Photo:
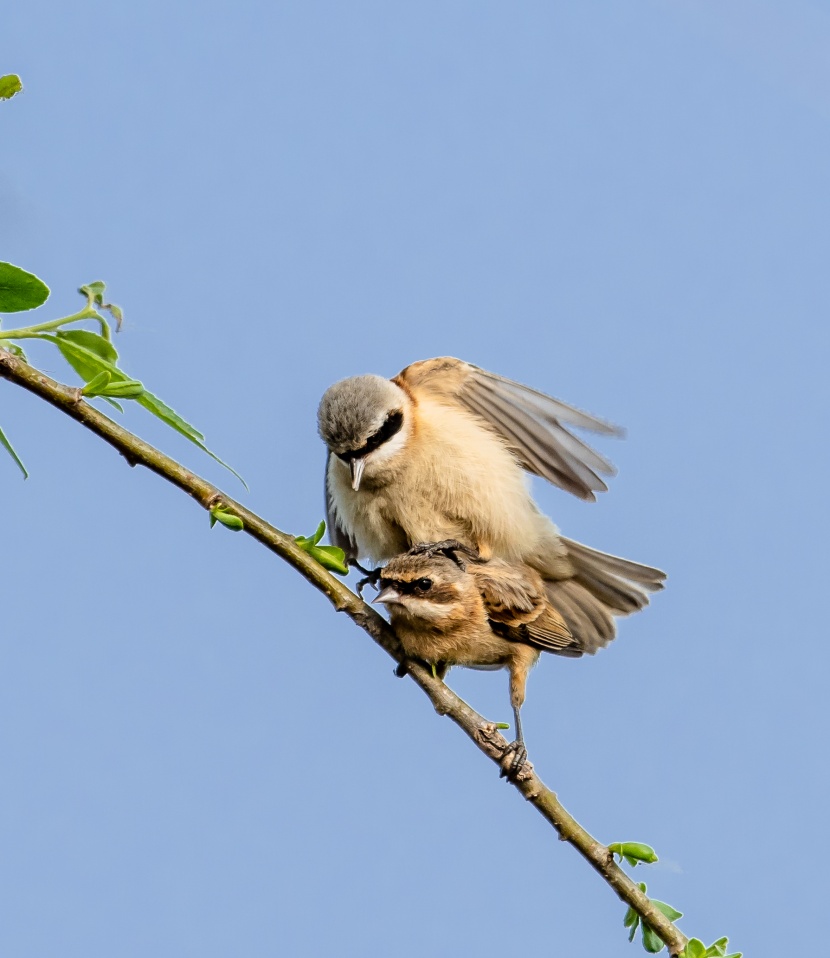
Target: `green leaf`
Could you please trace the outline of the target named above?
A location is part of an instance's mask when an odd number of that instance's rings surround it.
[[[732,953],[726,956],[726,950],[728,946],[728,937],[722,937],[703,950],[705,945],[697,939],[692,939],[687,946],[683,953],[682,958],[742,958],[742,953]],[[692,943],[697,950],[690,952],[689,947]]]
[[[197,444],[201,444],[204,439],[203,435],[181,417],[170,407],[157,397],[150,393],[145,393],[140,402],[147,410],[178,432]]]
[[[633,907],[629,907],[626,912],[624,918],[624,927],[630,927],[630,931],[628,939],[631,943],[635,936],[641,920],[639,914]],[[639,888],[645,895],[646,891],[646,884],[641,881],[638,885]]]
[[[349,570],[345,558],[345,554],[343,550],[335,546],[321,546],[317,545],[325,534],[326,522],[322,520],[312,536],[295,536],[294,540],[299,547],[305,551],[320,564],[331,571],[347,576]]]
[[[0,262],[0,313],[8,313],[24,311],[36,308],[44,303],[50,294],[50,290],[37,276],[7,262]]]
[[[319,541],[322,535],[320,532],[321,525],[325,530],[325,523],[323,520],[313,535],[309,536],[295,536],[294,538],[299,547],[305,551],[307,551]]]
[[[182,418],[172,409],[151,393],[146,390],[137,400],[137,402],[172,428],[183,435],[200,448],[205,453],[230,472],[248,489],[247,484],[240,474],[209,449],[204,443],[204,436]]]
[[[100,394],[100,387],[105,387],[111,383],[111,375],[108,370],[102,370],[88,381],[81,391],[81,395],[92,397]]]
[[[672,922],[682,917],[682,913],[678,911],[671,906],[661,901],[654,899],[650,899],[653,905]]]
[[[0,77],[0,99],[6,100],[11,98],[22,91],[23,88],[21,79],[18,75],[13,74]]]
[[[217,521],[233,531],[240,531],[244,529],[244,524],[242,519],[227,510],[220,507],[215,507],[210,510],[211,529]]]
[[[99,398],[106,402],[117,410],[119,412],[123,414],[124,410],[122,405],[110,397],[105,396],[93,397],[95,398]]]
[[[608,846],[609,850],[618,856],[621,860],[625,859],[630,865],[635,866],[640,862],[651,863],[658,861],[658,858],[653,848],[647,844],[635,842],[625,842],[621,843],[614,843]]]
[[[642,927],[643,945],[644,949],[650,953],[658,953],[666,946],[662,940],[649,926],[644,923]]]
[[[682,953],[681,958],[703,958],[707,950],[706,947],[700,939],[692,938],[687,943],[686,947]]]
[[[28,479],[28,473],[19,457],[2,430],[0,428],[0,443],[6,450],[23,473],[24,479]]]
[[[101,353],[105,347],[112,349],[111,344],[95,333],[75,330],[65,334],[60,338],[44,333],[39,338],[55,343],[75,371],[87,382],[104,370],[110,372],[113,383],[134,382],[112,362],[102,357]],[[244,486],[248,488],[243,478],[230,466],[221,459],[204,444],[204,436],[156,396],[145,389],[141,394],[135,397],[136,401],[150,412],[196,445],[204,452],[237,477]],[[95,341],[83,341],[78,339],[79,334],[95,337]]]
[[[110,375],[112,381],[122,381],[128,378],[115,364],[104,357],[100,353],[98,343],[94,344],[95,348],[90,349],[89,344],[77,338],[78,333],[86,332],[86,336],[91,336],[107,345],[106,340],[94,333],[77,330],[61,335],[41,334],[39,338],[54,343],[69,364],[85,382],[90,382],[103,371],[107,371]]]
[[[145,393],[145,389],[143,385],[140,381],[127,379],[122,381],[112,382],[102,388],[98,391],[100,395],[129,399],[137,399]]]
[[[79,292],[85,295],[99,306],[103,305],[103,294],[106,289],[106,284],[102,281],[96,281],[84,285],[79,288]]]
[[[501,730],[506,730],[510,728],[510,724],[503,722],[498,722],[493,724],[495,724],[495,728]]]
[[[91,331],[83,330],[56,331],[55,336],[62,341],[68,341],[85,348],[107,362],[114,364],[118,361],[118,354],[112,343],[99,334]]]
[[[121,308],[114,304],[104,304],[102,308],[107,309],[110,313],[115,321],[116,325],[116,330],[120,332],[123,321],[123,312]]]
[[[337,547],[331,546],[317,546],[311,545],[306,550],[312,558],[321,564],[324,568],[342,575],[347,575],[349,571],[348,566],[345,560],[345,554],[343,550]]]
[[[317,526],[317,532],[310,536],[294,536],[294,540],[301,549],[306,552],[316,543],[320,541],[319,537],[315,539],[315,537],[320,530],[320,526]],[[326,525],[323,521],[322,525]]]

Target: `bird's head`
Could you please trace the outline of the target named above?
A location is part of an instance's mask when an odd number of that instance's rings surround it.
[[[473,577],[457,562],[443,554],[420,554],[406,553],[391,560],[383,569],[379,583],[381,590],[373,602],[387,605],[393,622],[404,617],[412,625],[430,626],[440,622],[450,623],[461,618],[466,619],[480,599]]]
[[[321,437],[333,454],[349,466],[353,490],[358,490],[364,471],[368,468],[370,474],[377,467],[387,463],[403,449],[411,427],[409,422],[411,401],[405,392],[393,382],[376,375],[363,375],[345,379],[332,385],[323,396],[318,409],[318,430]]]

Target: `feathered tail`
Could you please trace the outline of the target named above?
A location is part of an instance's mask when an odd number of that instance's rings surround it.
[[[582,650],[593,653],[610,642],[616,635],[614,616],[627,615],[641,609],[649,603],[649,594],[662,589],[666,575],[660,570],[595,550],[575,541],[561,538],[574,572],[571,578],[545,582],[546,590],[551,602],[563,617]]]

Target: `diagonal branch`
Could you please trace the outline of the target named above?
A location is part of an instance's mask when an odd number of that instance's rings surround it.
[[[143,465],[194,498],[206,510],[220,506],[244,520],[244,531],[298,570],[316,588],[325,594],[337,611],[344,612],[396,661],[401,663],[401,649],[393,630],[381,616],[299,547],[291,536],[282,532],[168,456],[136,436],[84,401],[78,389],[61,385],[7,351],[0,349],[0,377],[22,386],[76,420],[114,447],[132,465]],[[673,957],[681,954],[688,940],[615,863],[609,848],[592,837],[564,808],[553,791],[546,786],[528,763],[513,783],[517,789],[557,831],[560,839],[572,845],[614,890],[667,945]],[[439,714],[445,715],[458,725],[484,754],[499,765],[507,742],[494,725],[476,712],[430,672],[414,663],[408,663],[408,673],[426,694]]]

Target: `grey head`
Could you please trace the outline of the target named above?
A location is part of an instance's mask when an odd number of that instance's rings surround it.
[[[318,410],[318,432],[331,452],[350,466],[353,488],[358,489],[367,456],[382,446],[400,431],[403,425],[405,408],[409,402],[405,392],[393,382],[380,376],[368,374],[341,380],[330,387],[322,397]]]

